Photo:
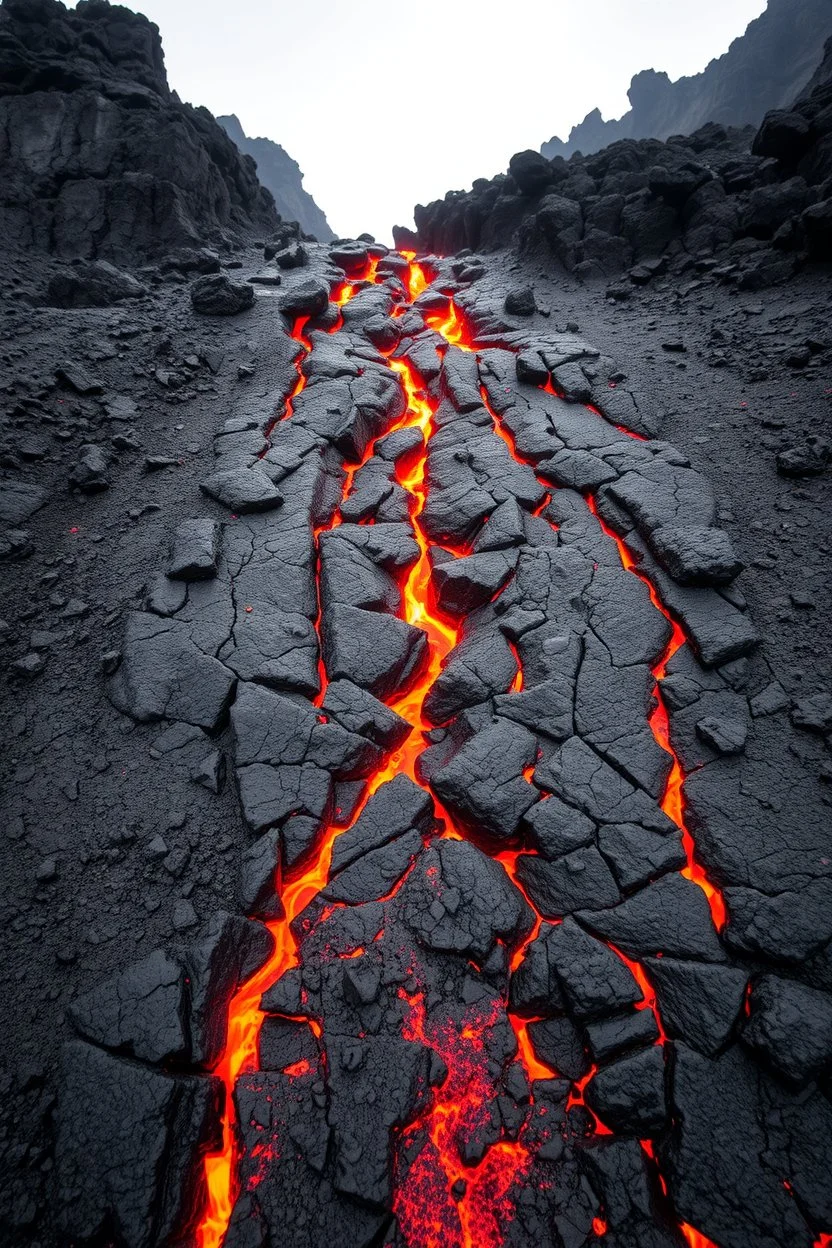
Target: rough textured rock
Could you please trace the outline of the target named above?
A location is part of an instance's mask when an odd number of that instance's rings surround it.
[[[797,8],[787,0],[771,0],[767,10],[729,50],[700,75],[670,83],[666,75],[647,70],[634,78],[629,92],[633,108],[618,121],[604,122],[596,109],[574,130],[568,145],[554,139],[538,153],[523,151],[510,159],[508,173],[415,209],[416,234],[395,234],[401,243],[444,254],[467,247],[483,251],[515,245],[520,254],[543,255],[580,278],[610,281],[609,296],[624,301],[666,271],[681,278],[693,257],[718,280],[743,290],[757,290],[789,280],[798,264],[832,256],[832,217],[829,210],[828,84],[832,68],[828,56],[818,66],[823,38],[832,35],[832,19],[823,0],[801,0]],[[585,370],[570,363],[554,373],[555,384],[571,398],[586,403],[593,388]],[[728,551],[699,552],[716,576],[727,580],[734,556]],[[600,386],[592,396],[602,411],[626,407],[626,391],[607,395]],[[689,575],[702,575],[692,551]]]
[[[273,200],[257,181],[253,163],[242,156],[208,111],[182,104],[168,87],[158,29],[139,14],[127,16],[119,5],[83,4],[72,12],[54,0],[50,3],[4,4],[0,21],[0,63],[4,85],[0,114],[7,139],[0,158],[3,185],[0,214],[3,235],[23,246],[56,252],[60,256],[128,262],[163,255],[173,247],[200,245],[205,239],[267,231],[278,225]]]
[[[129,1248],[150,1248],[196,1222],[203,1197],[199,1149],[217,1147],[216,1116],[221,1085],[215,1077],[171,1076],[119,1060],[89,1045],[76,1042],[63,1046],[58,1116],[59,1162],[57,1180],[59,1223],[66,1236],[93,1239],[111,1225]]]
[[[198,278],[191,287],[191,302],[195,311],[204,315],[234,315],[251,307],[255,298],[254,288],[251,284],[234,282],[225,274],[209,274]]]
[[[434,256],[414,264],[365,238],[323,247],[279,226],[266,242],[280,294],[257,299],[244,320],[195,318],[187,302],[191,274],[217,274],[219,253],[177,250],[147,273],[148,295],[109,307],[50,309],[31,293],[53,262],[30,255],[10,259],[10,289],[0,291],[10,376],[0,414],[6,514],[26,527],[0,535],[3,569],[5,873],[5,1160],[0,1220],[9,1243],[189,1244],[200,1239],[205,1155],[218,1148],[223,1098],[235,1107],[237,1146],[226,1248],[484,1240],[515,1248],[609,1242],[623,1248],[675,1248],[683,1222],[723,1248],[815,1244],[832,1221],[829,1197],[830,860],[828,841],[828,581],[821,569],[829,480],[778,474],[777,452],[822,429],[828,348],[817,275],[807,270],[767,303],[720,290],[711,269],[693,260],[682,285],[666,256],[622,308],[526,256]],[[633,191],[659,235],[686,185],[702,210],[715,202],[702,153],[653,178],[656,203]],[[102,448],[111,488],[88,496],[65,487],[80,446]],[[601,254],[598,234],[632,211],[613,191],[583,216],[574,240]],[[536,309],[505,324],[505,293],[532,285]],[[82,1042],[56,1062],[65,1009]],[[545,161],[524,161],[527,205]],[[721,585],[734,568],[727,533],[748,567]],[[584,190],[549,183],[553,199]],[[789,392],[770,399],[784,367]]]

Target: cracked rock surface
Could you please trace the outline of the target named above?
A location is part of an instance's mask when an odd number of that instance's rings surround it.
[[[12,380],[3,402],[4,709],[8,726],[4,991],[8,1000],[4,1222],[10,1244],[317,1248],[325,1242],[419,1248],[438,1225],[446,1242],[529,1247],[686,1248],[690,1227],[716,1248],[813,1247],[831,1230],[832,884],[828,779],[828,477],[778,473],[781,443],[822,435],[825,345],[801,374],[783,379],[779,360],[796,307],[821,341],[826,291],[809,271],[762,307],[710,285],[681,296],[659,276],[625,307],[515,254],[408,258],[361,239],[305,248],[305,264],[281,266],[280,294],[258,282],[248,308],[209,324],[166,269],[103,309],[71,289],[59,310],[3,296]],[[106,448],[109,488],[91,492],[71,473],[86,446]],[[686,337],[685,372],[651,349],[660,323],[663,341]],[[234,251],[234,280],[260,273],[261,252]],[[27,280],[45,291],[54,275],[48,261],[31,259]],[[727,368],[712,364],[717,328],[732,347]]]

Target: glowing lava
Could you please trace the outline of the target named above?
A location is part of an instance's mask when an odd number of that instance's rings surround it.
[[[222,1081],[225,1091],[221,1152],[205,1156],[204,1173],[207,1195],[205,1208],[197,1232],[198,1248],[221,1248],[238,1190],[233,1090],[239,1074],[257,1068],[259,1031],[264,1017],[258,1005],[265,990],[298,962],[298,952],[290,924],[327,884],[334,840],[346,829],[331,826],[326,829],[313,856],[298,878],[284,884],[281,894],[285,916],[266,925],[274,938],[274,952],[263,967],[235,994],[229,1006],[226,1049],[215,1073]],[[399,376],[407,401],[406,415],[397,427],[418,428],[424,437],[424,448],[413,466],[404,472],[399,482],[411,497],[411,517],[420,555],[407,578],[403,591],[404,619],[427,633],[430,659],[418,683],[391,702],[392,708],[413,726],[414,732],[369,781],[364,801],[382,784],[402,772],[416,780],[416,761],[424,748],[422,704],[448,653],[455,646],[459,627],[446,622],[430,606],[430,566],[427,540],[418,521],[425,502],[425,464],[434,411],[412,367],[406,360],[390,359],[390,366]],[[336,293],[335,302],[342,308],[355,295],[357,285],[346,282]],[[291,334],[308,349],[313,347],[303,333],[308,318],[300,318]],[[298,381],[282,418],[291,415],[291,402],[305,385],[301,359],[298,364]],[[424,275],[414,277],[411,266],[410,291],[417,293],[424,288]],[[372,261],[364,280],[375,281],[377,261]],[[346,482],[349,490],[355,467]],[[449,835],[460,835],[449,827]],[[313,1023],[317,1035],[321,1026]]]
[[[502,1139],[490,1144],[477,1166],[465,1165],[460,1155],[460,1139],[470,1139],[491,1126],[490,1110],[498,1091],[489,1073],[484,1040],[502,1008],[497,1000],[489,1012],[469,1006],[460,1025],[455,1019],[440,1023],[427,1019],[423,993],[406,997],[411,1011],[403,1030],[404,1038],[430,1046],[444,1060],[448,1073],[426,1112],[402,1132],[402,1146],[422,1146],[396,1186],[394,1209],[407,1244],[424,1248],[501,1248],[504,1226],[513,1216],[508,1193],[515,1182],[522,1179],[532,1162],[528,1150],[521,1142]]]
[[[689,1248],[719,1248],[715,1243],[707,1238],[691,1226],[683,1223],[680,1228],[684,1236]]]
[[[651,582],[640,570],[625,543],[600,517],[594,498],[589,495],[585,501],[605,534],[615,541],[623,567],[637,576],[648,588],[653,606],[665,616],[672,628],[671,637],[663,654],[652,670],[656,683],[654,690],[655,706],[648,721],[655,740],[671,756],[672,764],[660,807],[681,829],[687,864],[681,873],[700,887],[706,895],[715,927],[721,931],[726,921],[726,907],[721,893],[711,882],[702,866],[696,861],[694,841],[685,821],[683,795],[684,773],[670,740],[668,713],[661,692],[661,682],[664,678],[669,661],[686,640],[684,632],[664,606]]]
[[[403,994],[410,1008],[403,1029],[404,1038],[428,1045],[444,1060],[448,1073],[422,1113],[398,1137],[394,1208],[408,1248],[500,1248],[512,1211],[509,1190],[528,1173],[532,1158],[522,1141],[503,1138],[483,1147],[478,1162],[465,1164],[459,1140],[473,1138],[490,1127],[490,1113],[499,1091],[485,1049],[485,1037],[505,1005],[497,1000],[487,1010],[470,1006],[457,1018],[437,1018],[427,1011],[423,993]],[[233,1092],[238,1075],[257,1068],[262,994],[299,961],[291,924],[327,884],[334,842],[344,829],[333,825],[325,830],[310,859],[279,889],[285,916],[266,925],[274,938],[274,951],[268,961],[235,995],[229,1007],[226,1049],[216,1071],[226,1090],[222,1150],[204,1159],[207,1200],[197,1234],[198,1248],[221,1248],[239,1187]],[[387,364],[399,377],[406,399],[406,413],[394,428],[419,428],[424,443],[417,457],[399,468],[397,479],[410,497],[410,514],[419,556],[402,586],[403,618],[427,634],[429,659],[414,685],[389,702],[393,710],[413,727],[409,737],[368,782],[365,799],[401,772],[417,782],[417,762],[425,747],[422,731],[432,726],[423,717],[423,702],[459,636],[460,626],[441,617],[433,596],[428,541],[419,521],[426,502],[426,460],[435,407],[409,361],[390,356]],[[673,637],[655,670],[657,707],[649,720],[656,740],[673,756],[673,766],[661,806],[682,828],[689,862],[685,873],[707,893],[717,926],[725,920],[721,898],[694,859],[692,840],[684,825],[682,795],[683,773],[670,745],[666,711],[658,688],[670,658],[685,638],[673,620]],[[431,312],[424,320],[450,345],[475,350],[464,320],[451,299],[445,312]],[[528,1079],[551,1079],[557,1073],[535,1056],[527,1031],[530,1020],[508,1015]],[[406,287],[410,304],[426,290],[429,278],[412,253],[403,253],[408,263]],[[332,300],[342,309],[365,283],[378,281],[374,259],[361,278],[341,284]],[[662,1044],[665,1038],[652,989],[639,965],[624,958],[645,994],[641,1007],[654,1011]],[[540,930],[541,919],[534,906],[536,921],[532,932],[510,961],[514,970]],[[623,566],[643,578],[621,539],[602,525],[617,544]],[[517,888],[516,863],[519,850],[496,855]],[[690,1248],[716,1248],[690,1227],[681,1227]],[[304,334],[307,318],[299,318],[291,333],[309,352],[313,343]],[[297,383],[281,419],[291,416],[293,402],[305,383],[300,356]],[[583,1104],[583,1088],[595,1072],[595,1067],[575,1086],[568,1105]],[[437,803],[445,837],[461,839],[459,831]],[[492,411],[494,428],[519,463],[512,440]],[[348,466],[344,497],[350,492],[359,464]],[[608,1230],[603,1217],[596,1217],[592,1228],[599,1238]],[[303,1061],[283,1072],[290,1075],[307,1073]],[[668,616],[651,585],[653,604]],[[596,1119],[596,1135],[611,1134]],[[522,690],[522,669],[511,687]],[[257,1182],[266,1176],[264,1154]],[[321,1026],[314,1020],[309,1025],[319,1037]],[[344,320],[339,316],[332,330],[337,332]],[[341,522],[337,513],[328,528]],[[652,1158],[649,1140],[642,1143]]]

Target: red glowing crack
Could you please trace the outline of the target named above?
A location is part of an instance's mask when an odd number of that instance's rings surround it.
[[[497,1092],[484,1052],[483,1036],[504,1005],[495,1001],[490,1013],[468,1009],[462,1023],[428,1017],[422,994],[411,995],[403,1037],[428,1045],[444,1059],[449,1074],[418,1118],[402,1131],[399,1143],[394,1208],[409,1248],[499,1248],[512,1211],[509,1192],[527,1173],[532,1159],[522,1140],[501,1139],[489,1146],[477,1166],[465,1165],[459,1153],[459,1136],[469,1135],[488,1120],[488,1109]],[[282,887],[284,917],[267,924],[274,939],[274,952],[266,964],[236,993],[229,1007],[226,1049],[216,1071],[226,1089],[222,1150],[205,1158],[206,1203],[197,1234],[198,1248],[221,1248],[239,1187],[233,1092],[239,1074],[256,1069],[262,993],[299,961],[291,923],[327,884],[334,840],[346,829],[332,825],[325,830],[313,854]],[[408,466],[400,466],[399,482],[411,497],[411,519],[420,554],[403,587],[403,618],[428,634],[429,662],[415,685],[390,702],[393,709],[413,726],[412,734],[368,783],[365,800],[384,783],[402,772],[418,783],[415,766],[424,748],[422,702],[458,639],[459,626],[443,619],[434,602],[427,540],[419,520],[426,501],[425,468],[434,408],[412,366],[406,360],[389,358],[389,365],[398,375],[407,400],[406,413],[395,427],[419,428],[423,435],[423,449]],[[668,661],[685,637],[675,622],[670,644],[656,668],[657,705],[650,722],[655,737],[674,759],[662,807],[682,828],[688,854],[687,874],[706,891],[718,927],[725,920],[722,899],[695,861],[692,841],[684,823],[682,769],[670,746],[666,712],[658,689]],[[425,322],[451,346],[475,350],[465,321],[451,299],[446,312],[429,313]],[[553,1078],[557,1073],[536,1057],[528,1035],[529,1020],[508,1014],[528,1080]],[[408,262],[407,299],[412,303],[428,286],[427,274],[412,253],[402,253]],[[643,991],[642,1007],[654,1011],[662,1044],[665,1038],[651,987],[641,967],[614,950],[631,969]],[[361,279],[341,284],[332,300],[342,309],[366,281],[378,281],[374,259]],[[293,401],[304,387],[303,356],[297,361],[298,381],[279,420],[291,417]],[[717,1248],[691,1227],[681,1226],[690,1248]],[[622,540],[602,525],[617,544],[623,566],[641,576]],[[516,850],[496,855],[516,887]],[[506,429],[492,411],[494,428],[516,460],[522,462]],[[514,970],[542,925],[536,908],[534,930],[510,961]],[[263,1181],[271,1154],[264,1145],[250,1187]],[[583,1105],[583,1088],[595,1072],[595,1067],[574,1087],[567,1105]],[[291,333],[309,352],[314,346],[304,333],[308,317],[299,319]],[[461,839],[461,833],[437,802],[446,837]],[[312,1068],[304,1060],[283,1073],[300,1077]],[[344,497],[350,492],[358,464],[347,466]],[[592,1224],[597,1237],[606,1233],[607,1224],[599,1215]],[[654,606],[668,615],[650,585]],[[596,1118],[596,1135],[611,1134]],[[641,1143],[655,1165],[651,1141]],[[318,1037],[321,1025],[313,1019],[309,1024]],[[512,688],[522,689],[522,668]],[[343,323],[341,315],[331,332],[337,332]],[[327,529],[341,522],[337,513]],[[403,1159],[412,1149],[416,1155],[408,1162]],[[361,948],[341,956],[360,956]],[[321,664],[322,688],[327,679]]]

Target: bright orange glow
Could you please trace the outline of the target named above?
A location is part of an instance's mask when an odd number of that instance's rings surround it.
[[[682,1223],[680,1228],[689,1248],[719,1248],[716,1244],[688,1224]]]
[[[269,447],[268,442],[275,427],[280,421],[290,418],[293,412],[294,403],[297,397],[303,390],[306,384],[306,377],[303,371],[303,364],[306,357],[312,349],[312,343],[304,332],[310,316],[300,316],[294,323],[290,336],[303,346],[304,352],[295,362],[294,366],[297,373],[297,381],[287,400],[282,414],[273,416],[266,425],[263,432],[266,443],[258,456],[261,460],[268,453]]]
[[[420,264],[410,261],[408,273],[408,289],[411,302],[415,301],[418,297],[427,287],[428,281],[423,268]]]
[[[221,1248],[238,1190],[233,1094],[236,1078],[247,1070],[256,1069],[258,1037],[263,1018],[259,1003],[264,991],[299,961],[290,925],[327,883],[334,841],[345,829],[332,825],[326,829],[313,857],[296,880],[285,883],[282,895],[285,917],[267,924],[275,942],[274,952],[265,965],[236,993],[229,1006],[226,1049],[215,1072],[222,1080],[226,1095],[222,1126],[223,1146],[219,1153],[206,1156],[204,1166],[207,1202],[197,1233],[198,1248]],[[420,554],[403,587],[404,619],[427,632],[430,657],[425,671],[412,687],[390,702],[394,710],[414,726],[415,731],[369,781],[364,801],[381,785],[401,772],[416,780],[416,762],[424,747],[420,729],[431,726],[423,720],[422,703],[443,662],[456,643],[459,627],[445,621],[431,607],[430,568],[427,539],[418,521],[425,503],[426,446],[413,464],[401,472],[400,483],[411,496],[411,516]],[[399,376],[407,401],[406,414],[396,426],[420,428],[426,443],[432,429],[433,408],[412,367],[404,360],[390,360],[390,366]],[[338,289],[334,301],[343,307],[355,294],[356,286],[348,282]],[[292,334],[306,345],[302,336],[307,317],[298,320]],[[375,280],[377,261],[371,261],[365,280]],[[291,398],[296,397],[306,382],[298,365],[299,382]],[[446,835],[460,837],[440,807],[448,825]],[[357,464],[348,475],[346,490],[350,490]],[[291,413],[290,399],[282,419]]]
[[[430,1013],[423,992],[398,992],[409,1007],[403,1030],[404,1038],[431,1046],[442,1058],[449,1072],[440,1087],[433,1089],[423,1112],[401,1131],[401,1143],[414,1145],[424,1137],[427,1142],[409,1163],[397,1162],[394,1208],[407,1248],[501,1248],[512,1212],[511,1189],[527,1177],[532,1160],[523,1140],[500,1139],[486,1148],[479,1160],[463,1159],[459,1143],[489,1126],[491,1107],[500,1090],[486,1052],[485,1037],[506,1005],[468,1006],[462,1022]],[[239,1187],[233,1092],[238,1075],[257,1068],[262,994],[299,961],[291,924],[327,884],[334,842],[345,829],[334,824],[324,830],[313,852],[281,889],[285,917],[266,924],[275,941],[269,961],[235,995],[229,1007],[226,1049],[215,1071],[226,1089],[221,1152],[205,1157],[206,1206],[197,1232],[197,1248],[221,1248]],[[420,523],[426,500],[426,462],[436,406],[408,360],[388,358],[389,367],[398,375],[406,400],[406,412],[391,428],[418,428],[424,437],[421,451],[397,464],[397,480],[409,496],[411,522],[420,555],[402,584],[402,618],[425,632],[428,642],[426,665],[409,688],[390,700],[390,706],[413,727],[411,734],[368,781],[364,801],[384,783],[402,773],[418,783],[416,765],[425,748],[423,730],[433,727],[423,714],[424,700],[458,638],[461,625],[442,617],[433,593],[428,539]],[[685,639],[676,623],[670,643],[654,670],[658,704],[649,721],[656,740],[673,756],[674,764],[661,807],[682,827],[689,863],[686,873],[708,893],[715,919],[721,899],[694,860],[693,846],[683,822],[682,770],[670,747],[666,713],[659,687],[670,657]],[[470,330],[451,299],[447,312],[428,315],[426,321],[448,344],[475,351]],[[528,1080],[556,1078],[556,1072],[536,1057],[528,1033],[530,1020],[508,1014]],[[518,848],[494,855],[536,915],[532,932],[509,960],[515,971],[541,929],[541,917],[517,879]],[[342,309],[365,283],[377,281],[378,260],[370,260],[363,276],[342,283],[332,300]],[[653,991],[641,966],[613,950],[632,970],[645,996],[639,1007],[654,1011],[662,1044],[665,1038]],[[410,303],[427,288],[429,278],[413,253],[402,253],[409,263],[406,284]],[[254,1146],[259,1168],[248,1183],[251,1188],[266,1179],[273,1156],[265,1146]],[[595,1066],[574,1085],[566,1106],[584,1106],[584,1088],[597,1070]],[[462,839],[462,833],[437,801],[433,801],[447,839]],[[509,433],[489,406],[484,388],[483,399],[512,457],[522,464]],[[297,361],[298,382],[279,420],[291,416],[293,402],[304,387],[303,356]],[[352,492],[355,473],[375,452],[371,444],[360,463],[347,466],[344,499]],[[681,1227],[690,1248],[717,1248],[689,1227]],[[625,544],[602,525],[617,543],[623,566],[641,576]],[[313,344],[304,334],[308,318],[299,318],[291,332],[308,353]],[[313,1065],[304,1058],[283,1071],[294,1077],[309,1073]],[[597,1237],[608,1232],[602,1216],[592,1222]],[[613,1134],[593,1114],[596,1136]],[[520,660],[512,691],[524,688]],[[365,952],[362,946],[339,955],[355,959]],[[321,1035],[321,1022],[306,1019],[317,1037]],[[651,585],[653,605],[668,616]],[[326,686],[326,672],[320,663],[322,691]],[[327,529],[342,522],[337,511]],[[523,774],[531,784],[532,765]],[[649,1140],[641,1143],[652,1159]],[[332,332],[344,323],[340,316]]]
[[[536,1056],[528,1032],[529,1023],[536,1020],[522,1019],[510,1013],[508,1017],[516,1036],[519,1055],[529,1080],[558,1078],[557,1071],[543,1062]]]
[[[494,855],[496,861],[500,862],[513,884],[521,893],[535,916],[534,924],[529,935],[523,943],[513,954],[510,959],[509,965],[512,972],[518,968],[524,959],[529,946],[539,935],[542,923],[542,919],[534,904],[517,876],[517,860],[523,850],[512,849],[500,851]]]
[[[345,306],[355,295],[359,286],[367,282],[374,283],[376,279],[376,272],[380,259],[371,257],[363,274],[351,281],[343,283],[336,288],[331,301],[341,308]],[[335,328],[340,328],[340,323]]]
[[[285,1068],[282,1073],[292,1077],[298,1077],[310,1073],[313,1069],[312,1063],[307,1059],[302,1059]]]
[[[655,992],[649,981],[642,965],[626,956],[615,946],[609,945],[618,958],[627,965],[637,982],[643,994],[643,1001],[636,1005],[636,1009],[648,1009],[653,1013],[659,1034],[656,1043],[662,1045],[666,1042],[667,1038],[658,1009]]]
[[[450,299],[448,313],[444,316],[440,313],[435,313],[425,316],[425,323],[444,338],[449,345],[460,346],[463,350],[474,351],[470,335],[465,324],[452,300]]]
[[[581,1107],[593,1119],[595,1134],[599,1136],[611,1136],[613,1133],[585,1103],[584,1094],[586,1086],[598,1071],[598,1064],[593,1064],[587,1073],[578,1080],[574,1081],[566,1103],[567,1109]]]
[[[222,1124],[223,1151],[205,1157],[205,1176],[208,1194],[207,1205],[196,1235],[199,1248],[219,1248],[225,1235],[238,1187],[233,1172],[235,1157],[233,1090],[238,1074],[257,1068],[258,1037],[264,1016],[259,1007],[261,996],[285,971],[297,964],[297,951],[289,924],[327,884],[333,842],[341,830],[331,826],[327,831],[315,860],[299,878],[285,886],[282,895],[285,917],[266,924],[274,939],[274,951],[262,968],[237,991],[230,1004],[225,1052],[214,1072],[222,1081],[226,1091],[226,1101]]]
[[[683,631],[664,606],[651,582],[639,569],[625,542],[600,518],[594,498],[589,495],[585,501],[605,534],[615,541],[623,567],[632,572],[648,587],[652,603],[671,624],[672,634],[664,653],[652,671],[656,681],[654,692],[655,706],[648,721],[655,740],[672,757],[672,766],[661,802],[661,809],[681,828],[683,845],[687,858],[687,865],[681,873],[700,887],[707,897],[715,927],[720,930],[724,927],[727,917],[724,899],[703,868],[696,860],[694,842],[685,820],[683,795],[684,773],[670,740],[668,713],[661,694],[661,680],[665,677],[667,664],[686,639]]]
[[[460,1029],[455,1021],[439,1022],[428,1018],[422,992],[410,996],[399,990],[411,1009],[403,1031],[405,1038],[431,1046],[442,1058],[449,1072],[442,1086],[436,1089],[428,1111],[402,1132],[405,1141],[424,1128],[430,1138],[396,1187],[394,1207],[405,1241],[414,1248],[500,1248],[504,1241],[503,1228],[513,1214],[508,1192],[527,1173],[531,1160],[527,1148],[519,1141],[501,1140],[491,1145],[477,1165],[466,1165],[459,1152],[459,1138],[469,1137],[490,1123],[490,1106],[498,1088],[489,1074],[484,1039],[502,1007],[496,1002],[491,1012],[469,1006]]]

